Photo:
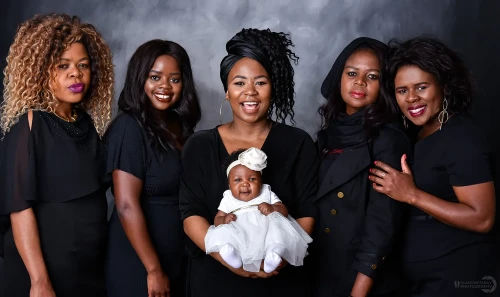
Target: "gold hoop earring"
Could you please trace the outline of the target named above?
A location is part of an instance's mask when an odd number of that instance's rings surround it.
[[[447,110],[448,106],[448,102],[445,96],[443,102],[443,107],[442,111],[438,114],[438,120],[440,124],[439,130],[443,129],[442,128],[442,125],[446,123],[447,122],[449,118],[449,114]]]
[[[226,101],[230,102],[229,101],[228,97],[227,99],[226,97],[222,102],[220,106],[220,122],[221,126],[223,124],[222,121],[222,109],[223,105],[225,102]]]

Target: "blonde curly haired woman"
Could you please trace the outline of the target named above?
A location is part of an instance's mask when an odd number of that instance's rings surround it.
[[[105,296],[104,271],[106,240],[105,157],[101,137],[110,119],[113,90],[113,67],[110,51],[102,37],[92,25],[83,23],[76,17],[60,14],[38,15],[20,25],[10,49],[4,74],[4,101],[1,107],[0,123],[3,151],[0,172],[0,215],[10,215],[11,228],[7,232],[5,238],[5,267],[6,281],[5,296],[51,297],[56,296]]]

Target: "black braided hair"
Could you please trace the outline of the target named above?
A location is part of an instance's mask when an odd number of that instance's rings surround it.
[[[294,102],[294,71],[290,61],[293,61],[297,66],[299,57],[288,48],[294,46],[290,38],[290,35],[282,32],[273,32],[269,29],[261,30],[251,28],[249,29],[243,29],[232,38],[228,43],[235,39],[246,42],[260,49],[265,54],[271,73],[269,73],[271,77],[272,87],[271,104],[268,113],[271,118],[274,114],[277,121],[283,123],[289,117],[292,124],[295,123],[293,118],[295,114],[293,110]],[[226,89],[227,86],[227,75],[224,77],[221,69],[221,79]],[[230,72],[226,69],[228,74]]]

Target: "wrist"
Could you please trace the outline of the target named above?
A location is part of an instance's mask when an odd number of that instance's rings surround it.
[[[148,274],[154,274],[156,273],[161,272],[162,269],[161,269],[160,265],[153,265],[150,267],[146,268]]]
[[[50,281],[48,275],[46,274],[44,275],[42,275],[31,278],[31,282],[32,286],[39,285],[50,285]]]
[[[406,203],[410,205],[414,206],[419,198],[419,189],[416,188],[412,190],[407,192],[406,196]]]

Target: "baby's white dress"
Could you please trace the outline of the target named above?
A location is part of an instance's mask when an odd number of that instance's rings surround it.
[[[276,210],[267,216],[263,215],[258,209],[259,204],[265,202],[271,205],[282,201],[271,190],[270,185],[264,184],[261,191],[260,195],[250,201],[246,202],[234,198],[229,190],[225,191],[218,209],[228,214],[234,211],[237,219],[229,224],[222,224],[216,227],[214,225],[210,226],[205,238],[205,243],[206,253],[217,252],[226,244],[232,245],[240,254],[243,264],[243,269],[250,272],[259,272],[261,263],[269,249],[278,247],[279,245],[284,252],[280,253],[281,258],[285,259],[288,263],[295,266],[299,266],[303,265],[303,260],[307,253],[308,243],[312,242],[312,239],[291,216],[285,217]]]

